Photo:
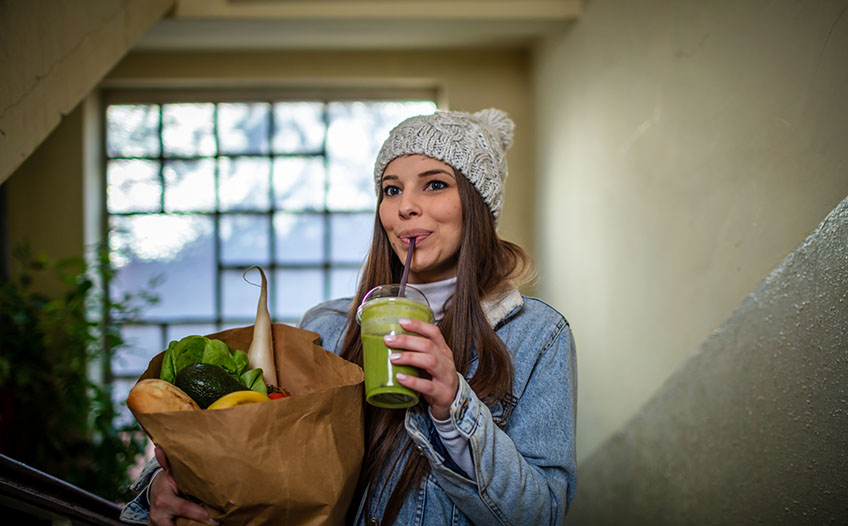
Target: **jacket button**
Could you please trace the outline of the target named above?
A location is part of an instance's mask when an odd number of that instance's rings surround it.
[[[424,451],[422,447],[420,445],[416,445],[415,448],[418,454],[423,456],[424,455]]]
[[[368,520],[368,526],[379,526],[379,523],[376,518],[372,517],[371,516]]]

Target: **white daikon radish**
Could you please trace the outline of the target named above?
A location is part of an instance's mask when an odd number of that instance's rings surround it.
[[[253,338],[248,351],[249,368],[261,368],[263,372],[263,377],[266,384],[276,386],[277,382],[272,336],[271,320],[267,304],[267,281],[263,270],[256,265],[246,269],[245,274],[254,268],[258,270],[261,276],[261,290],[254,327]]]

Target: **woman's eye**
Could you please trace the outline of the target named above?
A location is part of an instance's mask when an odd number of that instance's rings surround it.
[[[391,196],[397,195],[400,193],[400,189],[398,187],[394,186],[387,186],[383,188],[383,192],[384,196],[390,197]]]
[[[442,181],[436,180],[434,180],[427,183],[427,189],[432,190],[440,190],[446,188],[447,188],[448,184]]]

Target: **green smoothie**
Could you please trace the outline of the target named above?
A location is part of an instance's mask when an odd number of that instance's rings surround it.
[[[418,290],[408,286],[403,290],[406,297],[390,296],[392,290],[377,291],[378,287],[367,294],[359,309],[357,317],[361,325],[364,361],[366,402],[376,406],[387,408],[403,408],[415,405],[418,401],[419,394],[403,386],[396,381],[396,374],[401,373],[417,377],[421,374],[416,367],[392,364],[389,358],[392,352],[384,343],[383,336],[390,334],[406,334],[397,321],[402,318],[416,319],[430,323],[433,316],[425,297]],[[387,285],[382,288],[395,287],[393,293],[398,294],[397,285]]]

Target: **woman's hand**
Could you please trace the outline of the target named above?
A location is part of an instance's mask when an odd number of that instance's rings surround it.
[[[447,345],[439,328],[435,325],[412,319],[401,319],[400,324],[404,330],[416,334],[404,334],[384,336],[384,341],[389,348],[407,351],[408,352],[392,353],[391,360],[393,364],[414,366],[427,373],[420,378],[401,374],[397,374],[397,379],[402,385],[420,393],[430,406],[433,417],[439,420],[446,420],[449,416],[450,407],[456,395],[459,383],[452,350]]]
[[[170,472],[169,464],[163,450],[157,446],[154,451],[156,458],[163,470],[156,475],[148,490],[148,498],[150,506],[149,526],[175,526],[175,517],[184,517],[213,525],[220,524],[211,518],[207,511],[202,506],[181,498],[176,483]]]

